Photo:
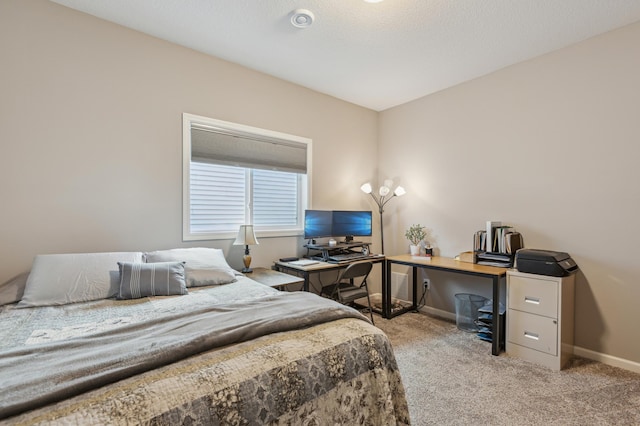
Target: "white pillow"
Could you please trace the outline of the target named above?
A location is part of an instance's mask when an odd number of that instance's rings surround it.
[[[142,252],[108,252],[106,253],[89,253],[38,255],[34,260],[31,272],[28,277],[24,294],[18,305],[20,307],[57,305],[110,298],[116,296],[119,290],[119,270],[117,262],[142,262]]]
[[[233,270],[228,264],[221,249],[207,248],[180,248],[178,249],[163,250],[145,253],[144,258],[147,263],[164,262],[185,262],[185,271],[187,287],[192,287],[219,284],[224,284],[236,281],[236,275],[240,274]]]
[[[26,285],[28,275],[28,271],[15,277],[4,283],[0,284],[0,306],[2,305],[14,303],[20,301],[23,295]]]

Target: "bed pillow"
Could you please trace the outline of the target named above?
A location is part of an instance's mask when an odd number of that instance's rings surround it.
[[[184,262],[131,263],[133,262],[118,262],[120,273],[120,284],[119,288],[118,299],[133,299],[151,296],[183,295],[187,293],[185,281]]]
[[[28,271],[15,277],[4,283],[0,284],[0,306],[13,303],[20,301],[24,293],[28,275]]]
[[[144,258],[147,263],[160,262],[185,262],[185,269],[186,283],[187,287],[192,287],[225,284],[236,281],[236,276],[240,274],[232,269],[228,264],[221,249],[207,248],[180,248],[178,249],[163,250],[145,253]]]
[[[104,253],[90,253],[38,255],[34,260],[19,307],[57,305],[103,299],[115,297],[119,289],[119,272],[117,262],[135,262],[142,263],[142,252],[108,252]]]
[[[204,268],[190,269],[187,262],[185,266],[187,285],[188,287],[192,287],[227,284],[237,280],[236,276],[237,272],[229,268]]]

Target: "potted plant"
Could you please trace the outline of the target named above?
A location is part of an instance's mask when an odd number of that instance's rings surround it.
[[[414,224],[409,227],[405,233],[405,237],[411,242],[410,249],[411,255],[418,255],[420,248],[420,244],[426,236],[426,232],[425,227],[419,224]]]

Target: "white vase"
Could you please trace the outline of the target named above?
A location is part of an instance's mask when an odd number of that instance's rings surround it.
[[[416,256],[419,255],[420,251],[420,246],[418,245],[412,245],[414,244],[410,245],[410,253],[412,256]]]

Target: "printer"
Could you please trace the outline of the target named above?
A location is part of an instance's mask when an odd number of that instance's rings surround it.
[[[566,276],[577,271],[579,269],[574,260],[570,257],[568,253],[547,250],[533,249],[523,249],[517,251],[515,257],[516,269],[521,272],[558,277]]]

